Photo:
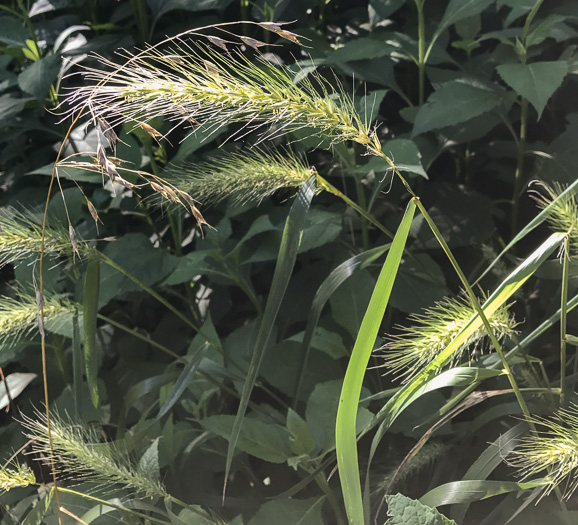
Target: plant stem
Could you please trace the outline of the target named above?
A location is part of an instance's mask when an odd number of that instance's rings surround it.
[[[520,123],[520,130],[519,139],[517,142],[517,159],[514,184],[512,199],[511,233],[512,238],[516,235],[517,229],[519,210],[519,200],[523,185],[523,176],[524,160],[527,128],[528,108],[528,100],[522,97],[520,103],[521,110]]]
[[[425,46],[425,28],[424,5],[424,0],[415,0],[418,18],[418,55],[419,95],[418,99],[420,107],[424,102],[425,80],[425,67],[426,63]]]
[[[567,325],[567,306],[568,294],[569,272],[569,236],[565,236],[563,254],[563,265],[561,289],[560,327],[560,387],[561,391],[560,406],[564,408],[566,399],[566,349],[567,343],[566,339]]]

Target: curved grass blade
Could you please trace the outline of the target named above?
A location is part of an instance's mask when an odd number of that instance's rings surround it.
[[[357,337],[343,383],[336,422],[336,450],[339,473],[346,510],[350,524],[360,525],[364,523],[364,513],[357,452],[356,423],[358,406],[363,380],[367,366],[398,270],[416,207],[415,200],[411,199],[406,209],[375,287]]]
[[[472,480],[485,480],[494,470],[498,466],[503,463],[503,460],[510,454],[517,444],[521,436],[527,432],[528,426],[525,422],[521,422],[504,434],[500,435],[497,439],[487,447],[468,470],[461,481]],[[449,516],[458,523],[462,523],[469,507],[469,503],[464,503],[458,505]]]
[[[304,228],[306,216],[315,191],[316,178],[314,174],[300,189],[291,208],[285,225],[269,296],[263,314],[259,331],[241,396],[240,402],[231,433],[227,453],[223,494],[224,496],[234,454],[241,430],[244,417],[266,348],[274,326],[276,318],[293,270]]]
[[[98,408],[100,402],[99,398],[97,378],[98,372],[98,362],[95,344],[100,284],[100,261],[96,258],[92,258],[88,260],[85,278],[83,296],[83,309],[84,351],[86,375],[91,399],[94,406]]]
[[[391,398],[375,417],[373,425],[380,424],[371,446],[368,466],[368,470],[379,443],[393,422],[408,406],[425,393],[425,386],[435,373],[454,353],[473,332],[481,327],[482,323],[480,316],[476,313],[469,322],[441,353],[410,382],[395,395]],[[564,234],[554,233],[544,243],[521,263],[498,287],[481,307],[488,318],[519,289],[562,242],[564,238]]]
[[[425,505],[432,507],[450,504],[469,503],[482,500],[490,497],[515,491],[526,490],[551,484],[547,479],[538,479],[526,482],[514,482],[483,480],[469,480],[452,482],[436,487],[423,496],[419,501]]]
[[[532,220],[519,232],[492,262],[475,282],[474,285],[478,283],[495,265],[502,257],[506,253],[523,238],[547,219],[553,206],[557,204],[560,199],[573,196],[578,192],[578,179],[570,185],[562,192]]]
[[[294,401],[294,409],[298,402],[301,389],[306,372],[311,342],[314,333],[320,318],[322,310],[331,296],[339,287],[344,282],[359,268],[369,263],[380,256],[389,249],[391,243],[362,252],[343,262],[332,271],[319,287],[313,300],[311,310],[307,322],[302,344],[302,357],[299,365],[297,377],[298,377],[293,397]]]

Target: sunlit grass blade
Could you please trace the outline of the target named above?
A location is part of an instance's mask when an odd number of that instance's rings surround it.
[[[398,229],[375,287],[357,337],[343,383],[336,422],[336,449],[339,472],[346,510],[350,524],[361,525],[365,522],[357,452],[356,429],[357,412],[364,375],[369,361],[398,270],[416,207],[415,200],[411,199],[407,207],[404,216]]]
[[[473,502],[514,491],[518,491],[527,490],[548,485],[549,481],[545,479],[537,479],[526,482],[517,482],[482,480],[469,480],[452,482],[436,487],[423,496],[419,501],[425,505],[432,507],[437,507],[443,505]]]
[[[228,446],[223,494],[225,493],[228,477],[231,469],[233,458],[252,390],[257,379],[260,366],[272,332],[279,309],[289,283],[297,255],[303,231],[308,210],[316,188],[316,179],[314,174],[302,187],[298,193],[289,213],[285,225],[270,291],[261,321],[260,327],[242,392],[239,406],[233,426]]]
[[[296,386],[293,397],[295,407],[299,400],[301,388],[307,369],[307,365],[311,342],[323,309],[330,297],[345,280],[349,278],[357,269],[377,258],[390,248],[391,244],[382,246],[371,249],[354,256],[337,266],[327,277],[319,287],[313,300],[311,310],[309,314],[303,338],[302,349],[302,358],[298,369]]]
[[[423,395],[426,385],[436,371],[447,361],[452,358],[453,354],[473,332],[479,329],[482,324],[480,317],[477,313],[445,349],[409,383],[395,395],[386,404],[375,417],[374,424],[380,425],[373,439],[369,459],[370,464],[379,443],[393,422],[410,404]],[[540,266],[563,242],[564,234],[554,233],[544,243],[521,263],[498,287],[482,306],[484,313],[488,317],[507,301],[532,275]]]
[[[85,277],[83,296],[83,322],[84,344],[84,354],[86,374],[91,400],[94,406],[98,407],[100,403],[99,399],[98,384],[98,358],[96,354],[96,333],[100,283],[100,260],[93,258],[88,261]]]

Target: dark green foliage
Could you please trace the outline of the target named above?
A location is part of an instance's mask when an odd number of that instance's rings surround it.
[[[0,444],[1,466],[11,457],[34,470],[0,466],[0,525],[58,523],[51,471],[49,444],[37,436],[33,455],[18,411],[35,421],[34,432],[41,435],[46,421],[35,410],[44,404],[40,334],[45,334],[49,404],[58,430],[69,429],[56,457],[60,505],[86,523],[280,525],[362,524],[359,518],[392,525],[506,524],[569,523],[578,511],[574,497],[562,508],[546,476],[575,487],[577,472],[566,481],[578,448],[561,463],[548,457],[549,472],[513,454],[533,477],[517,478],[509,455],[524,438],[576,403],[576,262],[553,260],[561,245],[571,257],[576,253],[577,84],[578,11],[573,0],[372,0],[368,2],[239,0],[5,1],[0,6],[0,262],[0,366],[5,379],[0,386]],[[412,196],[417,207],[398,266],[387,278],[395,281],[377,337],[370,336],[365,351],[381,349],[356,371],[362,396],[342,389],[355,343],[364,337],[362,323],[395,232]],[[110,88],[103,62],[119,65],[151,45],[159,45],[140,61],[139,93],[101,91],[75,122],[92,82],[78,73],[88,67]],[[344,460],[358,460],[361,486],[344,496],[340,480],[355,478],[356,470],[336,472],[336,418],[342,394],[348,408],[351,433]],[[177,89],[155,98],[155,71],[204,79],[192,102]],[[495,331],[493,343],[470,298],[464,300],[466,278]],[[42,223],[48,195],[42,294],[39,275]],[[399,369],[386,368],[392,341],[399,341]],[[527,410],[536,415],[527,429],[518,419]],[[567,438],[563,422],[556,419],[556,437]],[[494,306],[509,323],[501,333]],[[185,32],[189,36],[162,45],[162,40]],[[57,177],[51,185],[54,164],[61,146]],[[76,438],[80,457],[66,449]],[[112,474],[97,472],[100,458]],[[62,514],[63,523],[79,523],[70,514]],[[453,253],[464,276],[447,257]],[[423,348],[437,351],[421,359]]]

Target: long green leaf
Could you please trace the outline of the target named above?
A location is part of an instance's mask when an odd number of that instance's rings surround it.
[[[99,398],[97,378],[98,372],[98,361],[95,342],[98,310],[100,281],[100,262],[96,257],[88,261],[84,284],[83,297],[83,313],[84,343],[85,365],[87,379],[90,395],[92,402],[95,407],[99,407]]]
[[[293,270],[304,228],[306,216],[315,191],[316,178],[314,174],[300,189],[291,208],[285,225],[269,296],[266,304],[257,338],[246,378],[241,395],[240,403],[232,429],[227,452],[224,489],[225,492],[234,454],[241,430],[245,413],[248,405],[250,396],[257,378],[260,366],[271,335],[280,306],[284,296]]]
[[[360,525],[364,524],[364,514],[357,453],[356,432],[356,423],[359,400],[365,371],[373,349],[399,266],[416,207],[415,200],[409,202],[375,287],[357,337],[343,383],[336,422],[336,451],[340,478],[349,524]]]
[[[475,314],[466,326],[457,335],[442,352],[409,383],[393,397],[387,403],[374,418],[374,424],[380,424],[372,443],[369,460],[370,464],[379,443],[395,419],[413,402],[425,393],[425,386],[439,368],[444,365],[471,334],[482,326],[482,322],[478,314]],[[514,294],[561,243],[564,239],[564,234],[554,233],[541,246],[521,263],[499,286],[483,305],[483,311],[488,318]]]
[[[311,310],[308,317],[302,344],[302,358],[298,370],[297,381],[293,397],[295,406],[299,400],[301,388],[306,371],[311,342],[323,309],[330,297],[339,287],[344,282],[358,269],[363,265],[381,256],[384,252],[388,250],[391,244],[387,244],[363,252],[343,262],[332,271],[319,287],[313,300]]]
[[[423,496],[419,501],[425,505],[432,507],[437,507],[442,505],[462,503],[468,503],[481,500],[498,495],[514,491],[526,490],[550,484],[551,482],[546,479],[539,479],[526,482],[513,482],[481,480],[471,480],[452,482],[436,487]]]

